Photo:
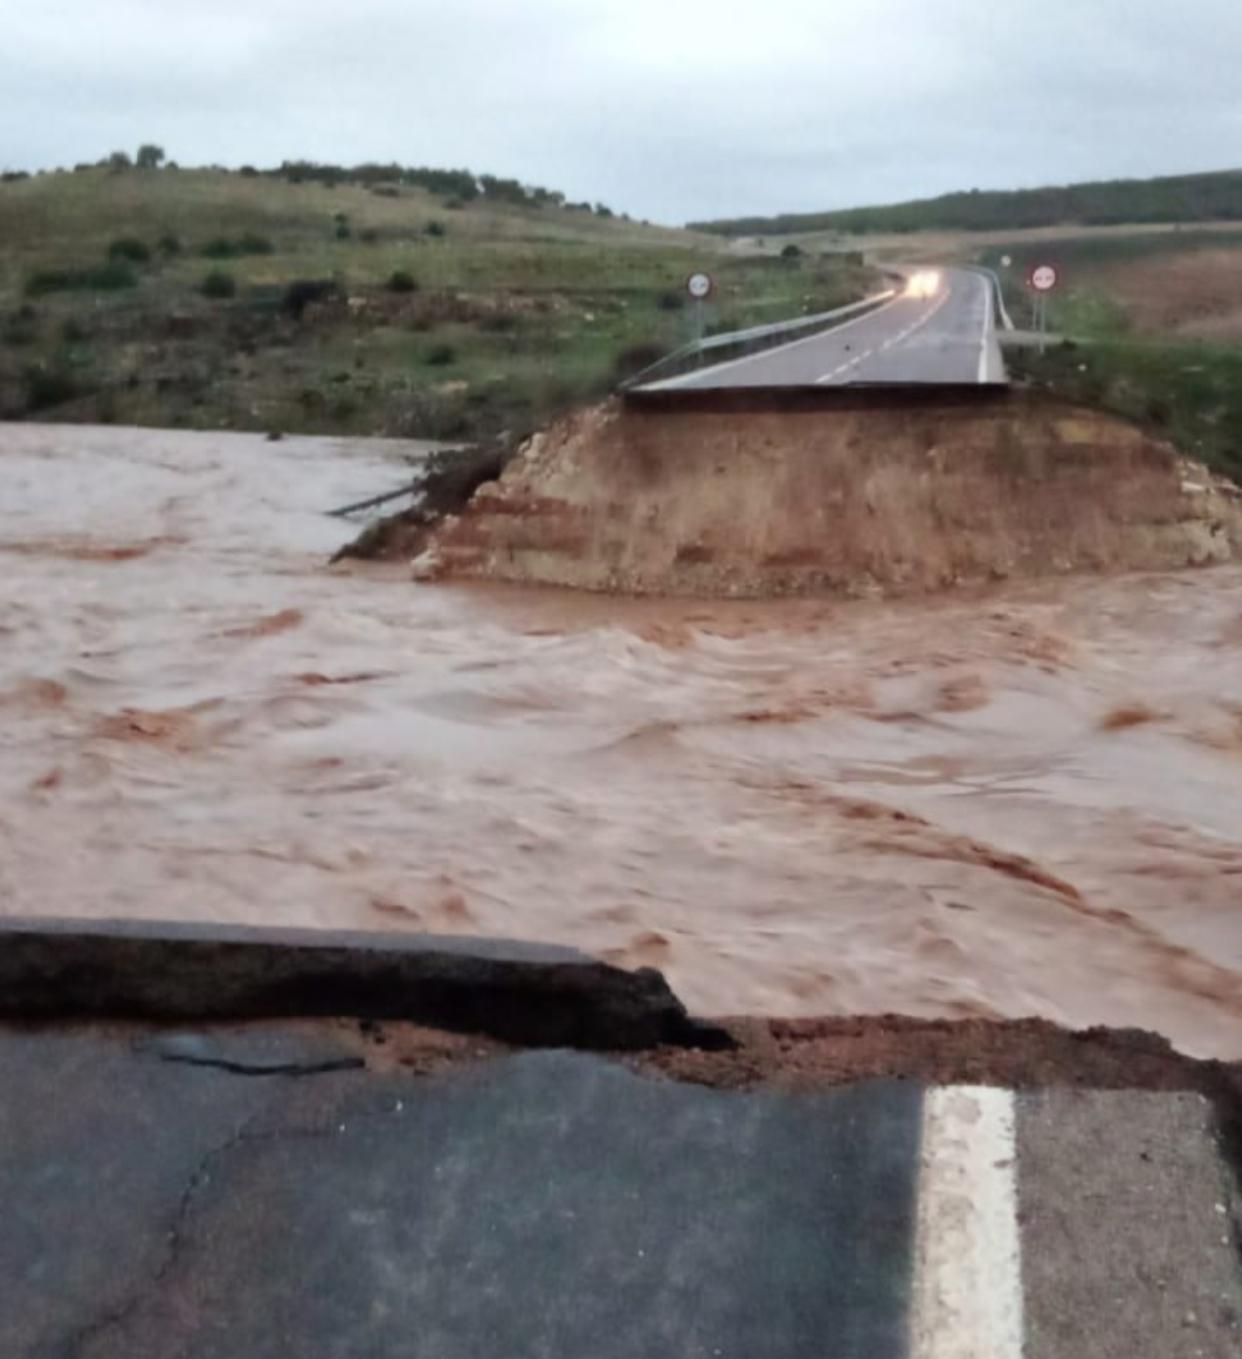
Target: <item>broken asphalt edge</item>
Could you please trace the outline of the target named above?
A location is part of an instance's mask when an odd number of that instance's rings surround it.
[[[649,968],[628,972],[569,948],[513,941],[416,934],[381,934],[181,923],[7,918],[0,921],[0,1018],[22,1021],[101,1019],[171,1022],[318,1017],[401,1020],[490,1037],[515,1045],[617,1051],[673,1046],[721,1050],[735,1041],[721,1028],[692,1019],[661,973]]]

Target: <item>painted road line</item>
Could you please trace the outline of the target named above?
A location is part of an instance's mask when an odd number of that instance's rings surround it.
[[[647,385],[645,390],[665,390],[683,386],[692,386],[707,377],[714,377],[720,373],[790,352],[805,345],[831,338],[881,314],[904,299],[904,294],[898,293],[879,306],[839,325],[816,332],[811,336],[767,349],[758,353],[719,363],[678,376]]]
[[[852,358],[842,365],[816,380],[816,385],[827,385],[850,369],[858,366],[870,359],[903,343],[934,318],[947,303],[951,294],[951,289],[946,289],[930,309],[904,330],[890,337],[879,345]]]
[[[992,336],[992,328],[994,324],[992,306],[992,289],[990,284],[984,283],[984,316],[977,381],[982,384],[987,382],[989,347]]]
[[[910,1359],[1023,1359],[1023,1309],[1016,1185],[1015,1105],[1012,1091],[970,1087],[944,1087],[926,1091],[923,1108],[910,1347]]]

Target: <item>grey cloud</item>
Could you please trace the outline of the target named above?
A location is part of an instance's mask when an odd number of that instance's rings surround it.
[[[1232,0],[1189,0],[1177,8],[1150,0],[1049,0],[1035,7],[1013,0],[476,0],[357,0],[350,8],[320,0],[231,0],[177,9],[149,0],[60,0],[10,13],[0,63],[0,166],[67,164],[154,137],[184,162],[272,163],[287,156],[452,164],[521,177],[661,220],[849,205],[968,187],[1011,186],[1086,177],[1215,168],[1237,163],[1242,125],[1235,75],[1242,52],[1242,9]]]

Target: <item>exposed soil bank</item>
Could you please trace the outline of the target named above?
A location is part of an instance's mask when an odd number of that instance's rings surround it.
[[[970,392],[930,403],[864,395],[813,392],[606,405],[574,414],[531,439],[499,481],[482,487],[465,511],[434,534],[420,567],[430,573],[556,584],[626,593],[748,597],[819,592],[855,595],[922,593],[988,580],[1114,568],[1161,569],[1231,560],[1242,546],[1242,508],[1235,489],[1120,419],[1022,394],[986,399]]]
[[[927,1084],[988,1084],[1020,1089],[1076,1086],[1085,1089],[1197,1090],[1214,1098],[1226,1092],[1242,1101],[1242,1062],[1195,1059],[1179,1052],[1157,1033],[1101,1027],[1075,1031],[1045,1020],[930,1020],[894,1015],[794,1019],[742,1016],[714,1021],[732,1036],[735,1046],[711,1050],[676,1045],[613,1054],[613,1059],[646,1074],[725,1089],[769,1087],[792,1089],[822,1088],[873,1079],[909,1080]],[[314,1074],[328,1067],[364,1066],[377,1074],[401,1069],[428,1074],[502,1057],[523,1048],[482,1034],[467,1034],[400,1020],[380,1021],[348,1017],[204,1023],[190,1030],[157,1023],[19,1020],[0,1019],[0,1044],[8,1033],[31,1030],[93,1033],[168,1062],[217,1067],[243,1074]]]
[[[821,1089],[870,1080],[908,1080],[924,1085],[993,1085],[1016,1090],[1067,1088],[1089,1090],[1196,1091],[1212,1101],[1228,1157],[1242,1170],[1242,1062],[1198,1060],[1178,1052],[1157,1033],[1101,1027],[1075,1031],[1044,1020],[928,1020],[890,1015],[793,1020],[743,1016],[720,1021],[736,1045],[709,1051],[672,1045],[614,1057],[641,1074],[724,1089]],[[490,1038],[461,1035],[404,1022],[378,1023],[335,1020],[211,1026],[192,1038],[200,1062],[245,1066],[291,1049],[322,1062],[325,1057],[358,1061],[375,1073],[406,1071],[430,1075],[499,1058],[518,1049]],[[172,1061],[185,1061],[191,1039],[148,1028],[91,1026]]]
[[[1146,1031],[1102,1028],[1074,1031],[1040,1019],[1009,1021],[977,1020],[946,1021],[882,1015],[794,1020],[742,1017],[721,1022],[737,1042],[737,1048],[712,1052],[666,1048],[625,1059],[645,1069],[656,1069],[674,1078],[725,1088],[772,1084],[788,1087],[833,1085],[874,1078],[908,1079],[930,1084],[995,1084],[1017,1089],[1070,1085],[1099,1089],[1200,1090],[1212,1094],[1224,1081],[1242,1096],[1242,1063],[1197,1060],[1176,1051],[1163,1037]]]

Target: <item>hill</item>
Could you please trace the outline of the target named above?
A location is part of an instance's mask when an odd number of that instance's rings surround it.
[[[599,205],[567,204],[559,193],[466,172],[287,164],[278,171],[148,168],[117,162],[0,181],[0,416],[173,426],[465,438],[531,429],[570,405],[605,392],[621,371],[685,340],[691,325],[682,287],[688,272],[707,265],[720,283],[710,322],[724,328],[836,305],[861,294],[864,274],[856,260],[733,259],[719,239],[633,222]]]
[[[1004,191],[968,191],[890,205],[827,212],[745,217],[689,224],[689,229],[727,236],[773,235],[825,230],[856,234],[934,230],[987,231],[1066,225],[1140,224],[1242,220],[1242,169],[1184,176],[1090,182],[1064,186]]]

